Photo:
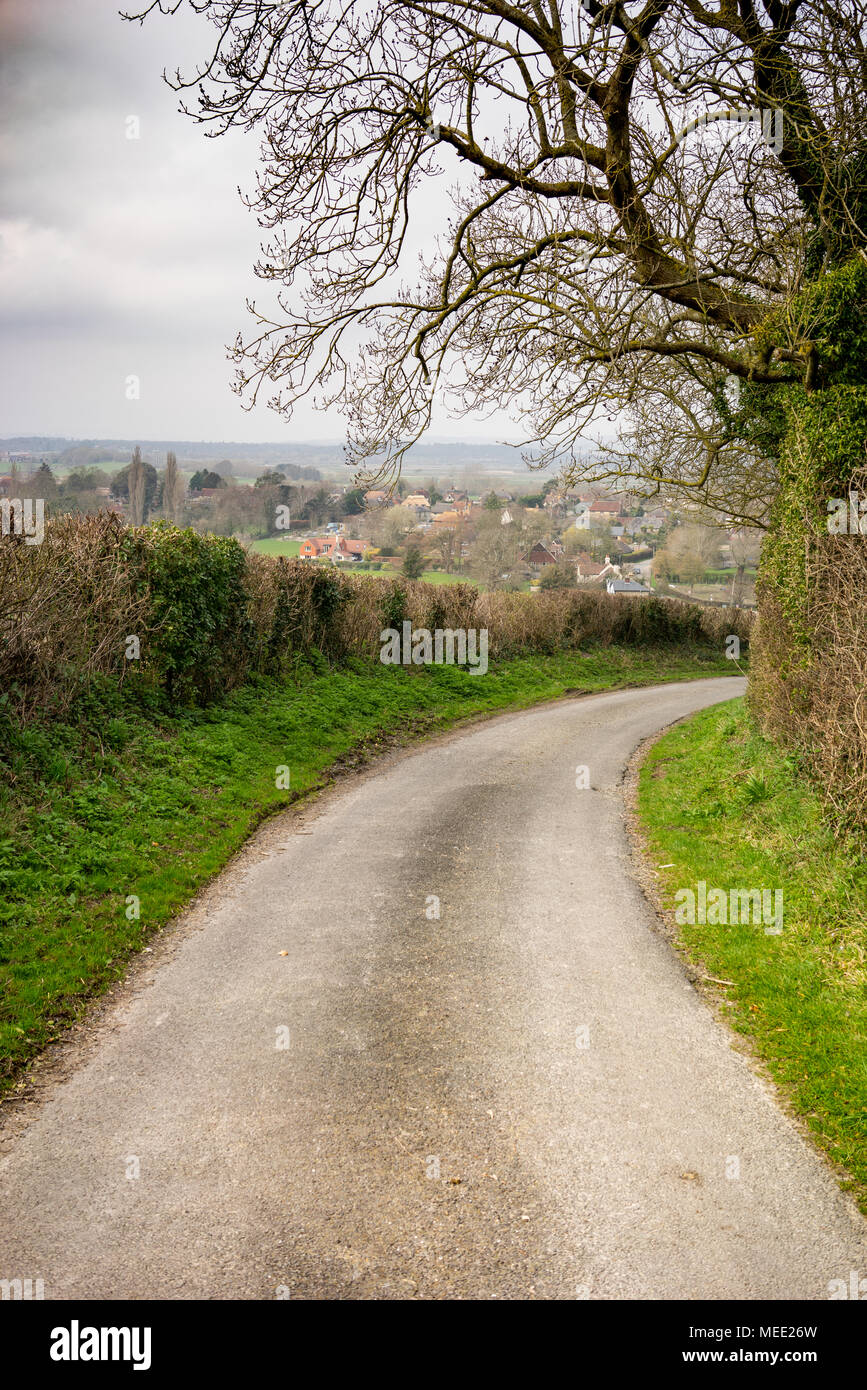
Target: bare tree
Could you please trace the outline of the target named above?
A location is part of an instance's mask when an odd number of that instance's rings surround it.
[[[731,557],[736,566],[745,568],[748,566],[757,567],[760,557],[762,538],[762,532],[758,530],[745,528],[740,528],[731,532],[728,537],[728,541]]]
[[[470,556],[470,571],[491,588],[499,588],[518,560],[521,543],[520,533],[516,527],[502,525],[499,514],[490,512],[479,519],[476,538]]]
[[[432,546],[435,553],[439,556],[440,562],[445,573],[450,574],[455,564],[456,555],[457,534],[455,528],[445,527],[437,527],[433,535]]]
[[[132,525],[139,526],[144,523],[146,512],[146,480],[145,469],[140,449],[137,445],[133,452],[128,474],[130,517]]]
[[[834,367],[834,354],[823,350],[821,309],[798,297],[811,276],[842,264],[867,243],[864,0],[720,0],[714,9],[697,0],[533,0],[525,6],[487,0],[189,0],[214,25],[215,48],[199,71],[173,83],[199,92],[192,114],[217,132],[259,127],[264,155],[251,205],[272,235],[256,271],[283,286],[274,310],[251,306],[257,329],[236,343],[237,388],[254,402],[263,392],[286,417],[302,396],[349,404],[351,457],[385,477],[427,425],[435,392],[460,410],[514,404],[525,416],[532,461],[566,460],[566,479],[577,477],[585,432],[620,409],[631,413],[633,436],[623,452],[609,451],[592,476],[628,478],[638,491],[676,490],[760,525],[775,487],[775,440],[743,425],[726,393],[734,381],[748,393],[752,421],[778,386],[815,387]],[[457,178],[450,210],[444,197],[439,241],[414,285],[407,283],[408,234],[420,189],[441,184],[443,170]],[[180,8],[183,0],[156,0],[139,13]]]
[[[163,482],[163,514],[168,520],[177,523],[183,499],[184,491],[183,481],[178,471],[175,452],[169,451],[166,457],[166,467]]]
[[[707,569],[719,562],[721,535],[717,529],[701,525],[686,524],[676,527],[669,535],[665,547],[657,552],[653,562],[654,573],[664,577],[680,578],[691,584],[698,582]]]
[[[406,537],[414,528],[417,523],[416,515],[411,508],[401,505],[397,505],[386,510],[383,515],[381,523],[383,540],[388,547],[395,547],[401,545]]]

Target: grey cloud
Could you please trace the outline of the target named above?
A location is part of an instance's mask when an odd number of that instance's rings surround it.
[[[162,82],[162,68],[189,70],[207,53],[212,26],[186,9],[170,19],[155,16],[141,27],[118,18],[119,0],[0,0],[0,343],[5,389],[0,410],[0,435],[27,432],[116,436],[249,438],[336,438],[344,432],[341,417],[302,405],[290,427],[262,406],[247,414],[234,396],[224,346],[249,327],[245,298],[268,302],[269,290],[253,275],[261,233],[236,191],[254,186],[257,141],[241,134],[208,141],[201,128],[178,112],[178,97]],[[509,422],[457,422],[443,417],[442,433],[489,437]],[[142,398],[133,410],[123,397],[122,380],[129,371],[142,374]],[[126,117],[140,119],[140,139],[126,139]]]

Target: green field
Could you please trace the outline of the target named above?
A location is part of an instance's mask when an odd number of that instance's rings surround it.
[[[252,552],[271,556],[298,557],[300,541],[279,537],[256,540],[248,547]]]
[[[0,1089],[10,1086],[23,1063],[83,1012],[86,999],[123,975],[127,961],[218,871],[262,819],[328,782],[328,769],[339,757],[355,759],[478,714],[523,707],[564,694],[730,673],[731,663],[707,651],[591,649],[511,660],[478,677],[451,665],[408,669],[358,661],[333,670],[322,659],[298,665],[294,679],[262,679],[205,708],[169,708],[152,693],[137,698],[129,685],[83,696],[75,718],[63,723],[4,726],[0,757],[0,813],[4,826],[0,857]],[[278,767],[289,767],[291,790],[276,787]]]
[[[433,570],[427,570],[422,573],[421,578],[426,582],[438,584],[474,583],[474,581],[465,575]]]
[[[821,799],[795,764],[754,730],[740,700],[711,709],[672,729],[655,744],[641,771],[640,810],[662,886],[671,905],[676,891],[703,883],[723,890],[755,888],[783,889],[783,928],[781,934],[766,934],[763,925],[682,925],[674,928],[684,953],[708,975],[728,983],[714,987],[723,997],[722,1007],[732,1027],[745,1034],[826,1153],[851,1177],[844,1181],[867,1212],[867,872],[862,843],[837,841],[823,816]]]

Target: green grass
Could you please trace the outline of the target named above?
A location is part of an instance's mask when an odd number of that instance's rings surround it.
[[[326,782],[326,768],[352,750],[375,751],[397,736],[404,740],[481,713],[523,707],[571,692],[731,673],[731,664],[711,653],[611,649],[511,660],[478,677],[451,666],[406,669],[359,662],[331,671],[324,662],[300,667],[295,680],[263,680],[239,689],[220,704],[169,714],[149,697],[105,691],[82,702],[75,724],[34,725],[12,735],[0,785],[0,1000],[0,1091],[11,1084],[22,1064],[82,1011],[86,999],[123,974],[127,960],[218,871],[262,819]],[[276,770],[281,764],[290,768],[291,791],[276,788]],[[132,896],[140,900],[139,920],[125,916]]]
[[[254,541],[249,548],[252,552],[265,555],[274,556],[297,557],[300,549],[300,541],[281,537],[275,537]]]
[[[442,585],[443,584],[470,583],[474,582],[469,576],[441,571],[433,570],[427,570],[422,573],[421,578],[426,582]]]
[[[670,906],[678,889],[694,887],[700,881],[722,889],[763,887],[783,889],[783,933],[767,936],[762,925],[683,925],[676,928],[684,952],[710,975],[728,981],[725,1010],[733,1027],[749,1037],[772,1074],[827,1154],[852,1177],[844,1182],[867,1212],[867,872],[863,844],[836,841],[825,818],[819,794],[799,772],[798,765],[755,732],[740,700],[706,711],[670,731],[654,746],[641,771],[639,797],[642,820],[657,864],[674,866],[658,871]]]

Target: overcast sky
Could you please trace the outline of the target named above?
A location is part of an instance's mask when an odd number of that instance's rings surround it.
[[[153,17],[141,28],[118,18],[119,0],[0,0],[0,435],[37,434],[94,438],[276,441],[343,439],[341,415],[300,407],[289,425],[263,406],[246,413],[230,389],[233,369],[224,349],[250,322],[244,306],[248,294],[266,303],[269,290],[253,274],[260,229],[237,195],[237,186],[252,187],[257,142],[238,133],[210,141],[193,121],[177,112],[178,99],[161,80],[163,67],[188,69],[206,50],[211,26],[185,10],[172,18]],[[516,439],[519,434],[504,414],[487,421],[437,416],[431,436],[473,439]],[[140,400],[126,400],[125,380],[132,374],[140,378]],[[140,138],[127,139],[129,116],[139,118]]]

